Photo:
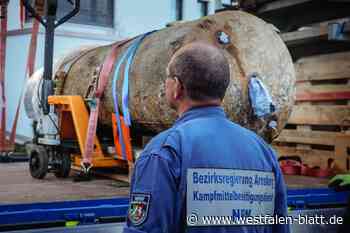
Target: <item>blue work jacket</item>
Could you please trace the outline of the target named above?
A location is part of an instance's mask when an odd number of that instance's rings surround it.
[[[127,223],[124,229],[124,233],[137,233],[148,232],[152,233],[207,232],[264,232],[289,233],[289,226],[276,224],[246,224],[232,225],[232,223],[221,222],[220,215],[232,217],[257,217],[257,215],[286,216],[287,210],[286,189],[276,155],[269,145],[262,139],[254,133],[230,121],[226,116],[222,107],[214,106],[205,106],[191,109],[178,118],[173,127],[159,134],[150,141],[136,162],[131,182],[130,200]],[[206,215],[210,217],[219,215],[219,220],[215,222],[203,222]]]

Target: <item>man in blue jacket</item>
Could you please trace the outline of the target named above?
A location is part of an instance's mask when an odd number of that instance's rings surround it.
[[[127,225],[124,229],[124,233],[139,233],[148,232],[152,233],[209,232],[278,232],[289,233],[289,226],[274,224],[260,219],[265,216],[287,216],[286,195],[286,190],[282,175],[274,152],[261,138],[254,133],[232,122],[226,117],[221,104],[230,80],[230,70],[228,62],[224,54],[220,49],[204,43],[196,42],[187,45],[177,51],[173,56],[167,68],[166,91],[166,97],[169,104],[178,113],[178,118],[172,127],[153,138],[145,148],[135,165],[134,173],[131,181],[130,202],[128,214]]]

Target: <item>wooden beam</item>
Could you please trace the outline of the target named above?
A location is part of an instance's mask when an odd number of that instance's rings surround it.
[[[324,101],[341,100],[345,100],[350,99],[350,92],[348,91],[344,92],[340,92],[324,93],[312,93],[308,92],[298,93],[296,96],[296,101],[300,102],[303,101]]]
[[[350,4],[346,2],[330,2],[326,0],[321,0],[317,1],[313,0],[308,1],[288,0],[283,1],[279,0],[268,3],[262,4],[257,4],[261,6],[257,11],[256,15],[269,23],[274,25],[283,32],[288,32],[297,30],[301,27],[329,20],[339,19],[345,17],[349,17]]]
[[[276,151],[278,155],[278,157],[289,156],[299,156],[301,159],[303,164],[307,164],[311,167],[316,166],[318,166],[322,168],[327,168],[329,159],[335,159],[337,166],[339,166],[343,161],[336,160],[335,152],[333,151],[319,150],[312,149],[306,150],[302,150],[292,147],[277,146],[273,146],[273,147]]]
[[[311,0],[280,0],[278,1],[274,1],[266,4],[262,7],[259,9],[257,13],[260,14],[268,12],[290,7],[305,3],[313,1]]]
[[[334,2],[345,2],[350,3],[350,0],[329,0],[327,1]]]
[[[319,40],[323,40],[327,39],[328,35],[328,28],[326,27],[310,27],[299,31],[295,31],[286,33],[282,33],[281,36],[282,40],[286,43],[287,46],[291,46],[301,44],[312,41]]]
[[[319,93],[323,93],[342,92],[350,92],[350,85],[348,84],[324,84],[318,85],[302,86],[300,85],[302,83],[299,83],[299,84],[297,87],[297,92],[302,92]]]
[[[336,144],[336,138],[341,137],[345,134],[338,132],[316,131],[302,131],[296,130],[284,129],[281,133],[278,138],[273,141],[275,142],[296,143],[305,144],[320,145],[335,146]],[[348,144],[350,147],[350,135],[346,135],[348,139]]]
[[[301,106],[295,105],[293,109],[292,113],[288,121],[289,124],[293,124],[316,125],[337,125],[350,126],[350,106],[344,105],[322,106],[318,106],[314,105],[308,106]]]
[[[281,39],[285,42],[287,46],[293,46],[311,41],[324,40],[328,40],[328,33],[329,27],[327,22],[323,23],[321,23],[318,25],[310,27],[306,27],[302,30],[284,33],[281,34]],[[336,23],[342,23],[347,20],[349,20],[347,18],[343,18],[343,19],[336,20],[332,20],[331,22]],[[347,23],[343,29],[343,32],[349,32],[350,30],[350,23]]]
[[[328,186],[329,178],[323,178],[306,176],[294,175],[283,175],[286,184],[288,188],[301,189],[320,188],[327,188]]]
[[[311,132],[311,126],[309,125],[297,125],[296,128],[298,131],[307,132]],[[297,150],[312,150],[311,145],[307,144],[297,144],[296,147]],[[310,82],[306,82],[299,85],[301,87],[302,87],[306,88],[311,86],[311,84]],[[305,106],[309,106],[312,104],[309,102],[302,102],[304,103],[299,103],[299,105]]]
[[[327,80],[332,80],[339,79],[350,78],[350,52],[342,52],[338,53],[329,54],[313,56],[309,57],[300,59],[295,63],[295,67],[296,71],[297,81]]]
[[[273,147],[277,153],[278,155],[278,157],[285,156],[293,156],[297,155],[306,156],[316,156],[320,158],[322,157],[333,158],[335,154],[334,151],[320,150],[313,149],[305,150],[301,150],[294,147],[282,146],[273,145]]]
[[[298,88],[297,86],[296,101],[322,101],[343,100],[350,100],[350,85],[315,85],[305,88]]]
[[[278,151],[279,157],[288,156],[295,156],[295,155],[300,157],[303,163],[311,167],[318,166],[322,168],[327,168],[328,166],[328,161],[329,159],[333,159],[335,157],[335,153],[333,151],[313,150],[314,149],[308,150],[299,150],[292,148],[280,147],[276,147],[274,148]],[[337,162],[338,165],[341,162]]]
[[[339,52],[350,51],[350,43],[348,42],[343,41],[331,42],[327,40],[318,40],[314,41],[311,41],[307,43],[297,45],[288,47],[289,50],[292,56],[294,62],[295,61],[299,59],[299,58],[325,54],[335,53]]]
[[[348,158],[347,149],[349,145],[349,135],[343,135],[339,137],[337,137],[335,148],[335,158],[340,161],[343,161],[343,163],[341,163],[337,164],[341,170],[347,170],[347,160]]]

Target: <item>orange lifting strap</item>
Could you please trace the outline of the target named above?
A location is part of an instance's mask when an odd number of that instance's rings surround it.
[[[122,116],[120,116],[120,118],[122,133],[123,141],[125,145],[125,150],[127,159],[129,162],[133,162],[132,148],[131,143],[130,130],[128,126],[124,123],[124,120]],[[116,114],[112,113],[112,119],[113,133],[114,141],[117,157],[118,159],[123,160],[125,160],[124,159],[122,155],[122,149],[119,138],[118,134],[118,130],[116,118]]]

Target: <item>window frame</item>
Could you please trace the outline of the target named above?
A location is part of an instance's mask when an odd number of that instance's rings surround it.
[[[176,21],[180,21],[183,20],[183,12],[184,4],[184,0],[175,0],[176,2],[176,8],[175,6],[176,12]]]
[[[107,1],[107,9],[108,9],[107,13],[109,18],[108,21],[102,23],[98,21],[98,17],[105,17],[102,15],[94,14],[91,14],[93,7],[94,4],[96,9],[96,4],[99,3],[95,0],[89,0],[90,2],[90,6],[88,10],[88,14],[84,15],[86,17],[94,17],[94,21],[84,20],[83,16],[79,16],[80,13],[81,15],[81,8],[77,16],[75,16],[66,22],[70,24],[76,24],[78,25],[89,26],[107,28],[111,29],[115,27],[115,1],[113,0],[104,0]],[[26,22],[30,22],[33,18],[26,10],[25,15],[25,20]],[[67,10],[66,14],[67,13],[73,9],[63,8],[59,9],[58,10],[57,15],[57,19],[61,18],[63,14],[61,16],[59,10]]]

